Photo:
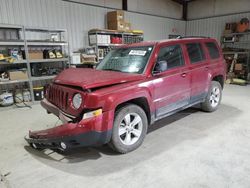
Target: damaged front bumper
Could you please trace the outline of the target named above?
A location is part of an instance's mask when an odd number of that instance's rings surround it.
[[[78,147],[90,146],[97,145],[101,145],[107,143],[109,139],[108,138],[111,133],[111,131],[101,132],[97,132],[92,131],[84,133],[68,136],[66,136],[54,138],[30,138],[30,136],[26,136],[25,139],[33,148],[38,149],[43,149],[47,148],[52,149],[57,149],[64,150],[73,148]],[[32,132],[29,133],[32,134]]]
[[[33,147],[37,149],[42,149],[46,148],[55,149],[59,149],[64,150],[77,147],[89,146],[98,145],[102,145],[109,142],[111,137],[112,132],[113,116],[113,111],[104,112],[100,115],[92,118],[84,119],[78,122],[74,123],[68,120],[72,120],[70,116],[61,112],[58,108],[49,102],[45,99],[40,103],[47,111],[54,114],[60,118],[64,123],[64,124],[49,129],[37,131],[29,131],[29,135],[25,137],[25,140]]]

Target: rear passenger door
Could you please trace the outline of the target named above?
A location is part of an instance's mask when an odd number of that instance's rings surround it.
[[[186,51],[188,55],[189,63],[189,69],[191,76],[191,92],[190,103],[193,103],[198,102],[205,98],[206,94],[207,95],[209,83],[209,62],[206,57],[203,44],[199,42],[193,42],[191,43],[187,43],[185,44],[186,48]]]
[[[156,117],[160,117],[172,112],[175,110],[180,108],[188,104],[190,99],[190,74],[187,74],[187,66],[186,66],[183,54],[182,46],[178,44],[172,44],[174,45],[162,46],[158,51],[157,62],[162,61],[167,61],[167,70],[163,72],[154,74],[154,102],[156,109]]]

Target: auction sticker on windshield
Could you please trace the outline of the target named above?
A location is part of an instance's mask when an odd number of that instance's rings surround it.
[[[129,55],[134,55],[141,56],[145,56],[145,55],[147,51],[143,50],[131,50],[129,53]]]

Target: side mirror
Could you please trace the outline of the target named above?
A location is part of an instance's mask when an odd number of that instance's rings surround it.
[[[153,69],[153,74],[155,74],[163,72],[167,70],[168,66],[167,67],[167,62],[165,61],[158,61],[155,66],[154,71]]]

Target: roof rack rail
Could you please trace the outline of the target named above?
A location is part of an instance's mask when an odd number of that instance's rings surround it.
[[[209,38],[211,37],[201,36],[178,36],[177,39],[181,39],[190,38]]]

